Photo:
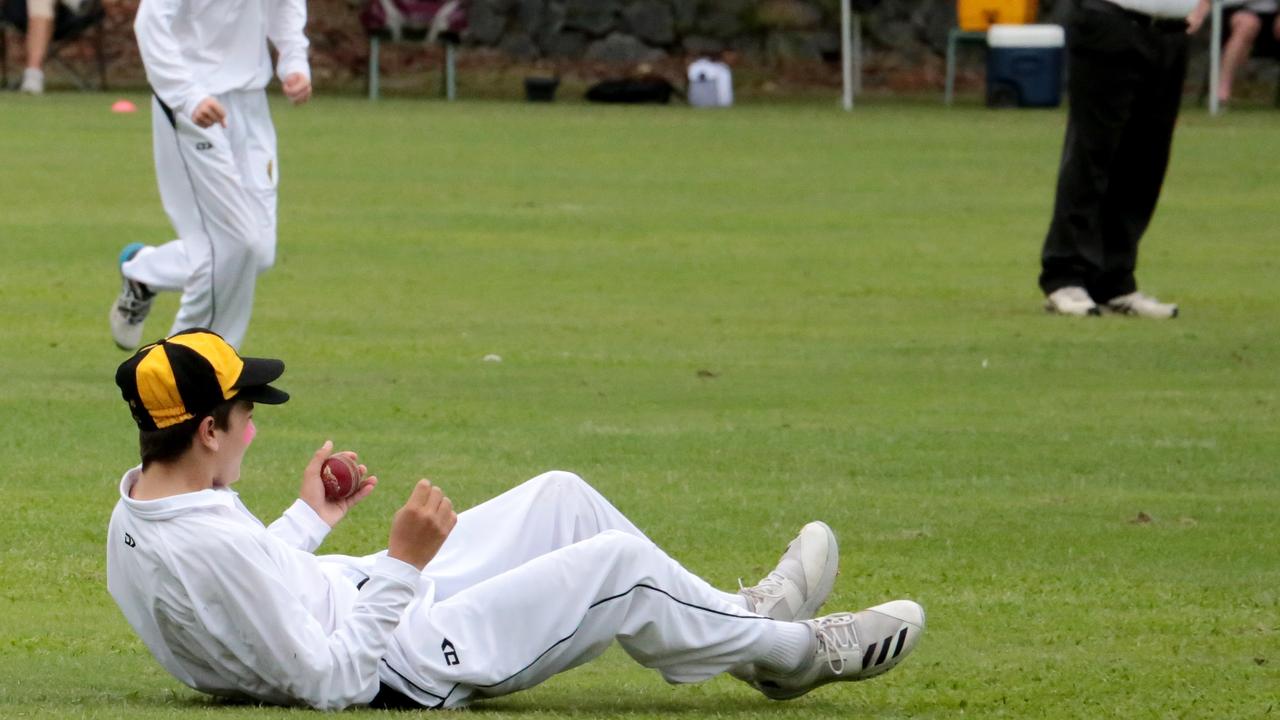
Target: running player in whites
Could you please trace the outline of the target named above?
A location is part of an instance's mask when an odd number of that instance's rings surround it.
[[[697,682],[727,671],[771,699],[789,700],[829,682],[865,680],[893,668],[914,648],[924,628],[924,610],[908,599],[813,619],[832,587],[838,563],[835,537],[825,523],[810,522],[789,546],[775,570],[756,585],[734,593],[717,590],[670,558],[592,487],[570,472],[548,472],[458,515],[439,488],[422,479],[392,521],[387,550],[364,557],[314,555],[329,530],[378,485],[374,477],[348,501],[326,501],[319,471],[333,444],[325,442],[303,471],[299,499],[268,527],[252,515],[229,487],[240,478],[241,461],[254,436],[254,404],[283,404],[289,396],[271,385],[285,369],[279,360],[243,358],[212,332],[194,330],[143,348],[119,367],[116,380],[139,428],[142,465],[125,472],[108,532],[107,587],[131,625],[166,671],[202,693],[333,710],[353,706],[450,708],[528,688],[599,655],[616,639],[633,659],[674,683]]]
[[[118,256],[123,287],[108,316],[114,341],[123,349],[132,350],[141,342],[144,323],[157,291],[180,291],[183,297],[171,332],[198,326],[212,328],[238,348],[244,339],[252,309],[256,277],[275,264],[278,166],[275,134],[264,89],[272,77],[268,40],[278,52],[277,72],[285,94],[294,105],[306,102],[312,93],[307,52],[305,0],[141,0],[134,27],[153,97],[153,137],[155,166],[162,203],[179,239],[154,247],[132,242]]]

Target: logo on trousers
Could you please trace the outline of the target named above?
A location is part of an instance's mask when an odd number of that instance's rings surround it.
[[[206,141],[202,141],[195,144],[196,149],[201,151],[210,149],[213,147],[212,143]]]
[[[127,546],[132,548],[136,546],[136,542],[132,536],[126,532],[124,535],[124,541]]]
[[[446,637],[442,643],[441,647],[446,664],[450,666],[461,664],[454,646]]]

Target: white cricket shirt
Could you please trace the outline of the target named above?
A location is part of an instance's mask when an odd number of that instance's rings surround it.
[[[429,602],[432,587],[412,565],[383,555],[360,558],[313,555],[330,527],[301,499],[267,528],[244,507],[234,490],[212,489],[149,501],[131,500],[129,492],[141,473],[136,467],[122,477],[119,499],[110,522],[107,549],[107,587],[128,621],[161,665],[182,683],[208,694],[252,699],[275,704],[304,704],[320,709],[337,709],[371,701],[379,689],[378,666],[405,609],[419,595]]]
[[[1121,7],[1159,18],[1178,19],[1187,17],[1197,4],[1197,0],[1108,0]]]
[[[306,20],[305,0],[142,0],[137,11],[134,29],[148,81],[158,97],[173,110],[189,117],[202,99],[230,91],[263,89],[271,79],[271,62],[267,41],[274,45],[279,55],[277,72],[281,80],[295,72],[311,77],[307,55],[308,41],[303,33]]]

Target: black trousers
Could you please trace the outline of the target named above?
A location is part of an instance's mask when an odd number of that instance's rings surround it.
[[[1188,42],[1184,21],[1154,19],[1122,9],[1106,0],[1075,0],[1067,29],[1069,113],[1052,220],[1042,251],[1041,289],[1047,294],[1065,286],[1082,285],[1098,303],[1136,290],[1135,272],[1139,242],[1154,212],[1166,171],[1187,66]]]

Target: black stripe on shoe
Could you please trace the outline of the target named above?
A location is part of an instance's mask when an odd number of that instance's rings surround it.
[[[868,648],[862,660],[862,669],[866,669],[871,663],[872,656],[874,655],[877,645],[877,643],[872,643]]]
[[[895,658],[900,654],[905,643],[905,641],[908,631],[908,627],[903,627],[898,636],[898,640],[895,651],[893,653],[892,657]]]

